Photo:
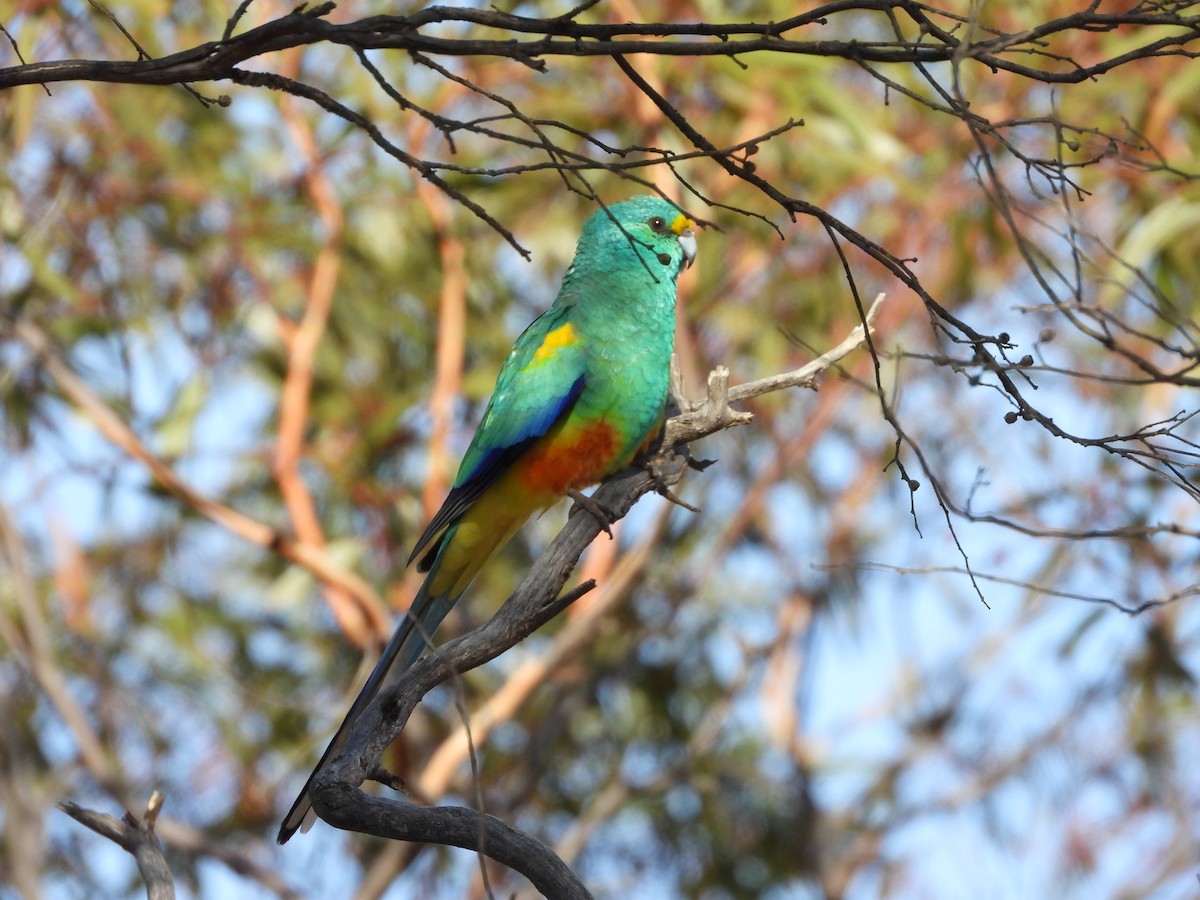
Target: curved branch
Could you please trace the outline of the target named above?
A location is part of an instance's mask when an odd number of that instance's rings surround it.
[[[574,873],[547,845],[494,817],[461,807],[422,807],[403,801],[397,802],[370,795],[347,784],[331,784],[321,790],[321,816],[333,826],[392,839],[449,845],[479,852],[522,873],[544,896],[558,900],[588,900],[593,896]]]

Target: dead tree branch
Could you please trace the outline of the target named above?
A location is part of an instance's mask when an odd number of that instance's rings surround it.
[[[149,799],[145,812],[140,819],[128,810],[121,819],[81,807],[73,803],[65,802],[58,804],[60,809],[77,821],[126,850],[133,856],[146,887],[148,900],[174,900],[175,894],[173,878],[154,833],[156,820],[164,799],[156,790]]]

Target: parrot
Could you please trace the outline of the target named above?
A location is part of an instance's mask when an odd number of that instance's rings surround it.
[[[581,499],[579,491],[626,467],[660,432],[664,417],[674,339],[677,278],[696,257],[695,222],[674,205],[656,196],[642,196],[599,209],[584,222],[574,255],[553,304],[520,335],[503,364],[493,392],[447,497],[417,542],[408,561],[426,576],[380,659],[283,822],[276,840],[283,845],[299,829],[307,832],[315,820],[310,793],[316,777],[348,738],[354,723],[375,696],[419,659],[435,631],[484,565],[535,514],[542,513],[566,495]]]

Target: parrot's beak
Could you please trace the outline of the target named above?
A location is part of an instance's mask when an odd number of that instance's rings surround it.
[[[697,254],[697,242],[694,234],[696,226],[695,222],[682,213],[676,217],[671,226],[672,231],[677,235],[677,239],[683,252],[685,268],[691,266]]]

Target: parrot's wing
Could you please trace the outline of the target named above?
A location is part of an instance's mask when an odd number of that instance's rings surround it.
[[[454,486],[418,541],[408,563],[429,549],[417,568],[426,572],[433,562],[441,537],[528,447],[568,414],[584,389],[586,352],[579,334],[570,321],[570,307],[556,306],[546,311],[521,334],[504,363],[482,421],[464,457]]]

